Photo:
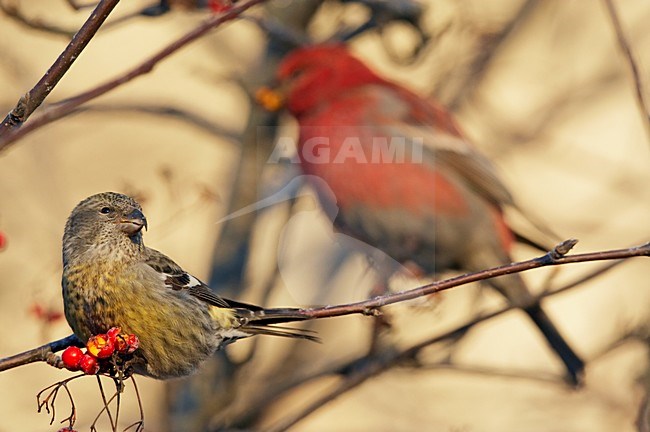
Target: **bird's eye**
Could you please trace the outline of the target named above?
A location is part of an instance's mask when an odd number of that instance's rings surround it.
[[[104,214],[108,214],[112,211],[110,207],[103,207],[102,209],[101,207],[100,213]]]
[[[295,69],[291,71],[290,75],[290,79],[294,79],[298,77],[304,73],[306,71],[303,69]]]

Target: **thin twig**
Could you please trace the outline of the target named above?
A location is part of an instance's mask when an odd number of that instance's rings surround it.
[[[62,339],[48,343],[39,347],[32,349],[16,355],[0,359],[0,372],[9,369],[35,362],[49,362],[53,353],[57,352],[64,349],[69,346],[76,346],[83,347],[84,345],[75,335],[71,335]]]
[[[72,394],[67,386],[68,383],[85,375],[81,374],[66,379],[49,386],[39,392],[36,397],[37,399],[37,412],[41,412],[44,407],[46,411],[50,416],[50,425],[52,425],[56,418],[56,399],[61,388],[64,388],[68,396],[71,406],[71,414],[60,422],[62,423],[68,421],[71,427],[76,422],[76,408]],[[42,400],[41,395],[48,390],[50,390]]]
[[[626,262],[626,260],[617,260],[615,261],[609,262],[604,265],[592,270],[581,276],[575,280],[565,284],[559,288],[556,288],[552,290],[548,289],[544,290],[544,294],[549,293],[556,293],[565,291],[573,288],[599,276],[609,271]]]
[[[45,33],[64,37],[69,40],[74,36],[77,30],[63,27],[48,22],[37,17],[33,18],[28,16],[24,13],[15,4],[0,1],[0,11],[4,12],[9,17],[19,24],[34,30],[40,31]],[[141,17],[151,8],[144,8],[146,9],[130,12],[118,17],[113,17],[110,21],[106,22],[101,26],[105,32],[108,28],[114,28],[134,18]],[[93,3],[74,8],[77,11],[91,7],[95,7],[98,3]]]
[[[643,83],[637,62],[623,30],[621,22],[614,6],[612,0],[604,0],[605,5],[616,34],[619,47],[626,59],[634,80],[635,88],[635,94],[638,106],[641,111],[645,128],[648,138],[650,138],[650,114],[649,105],[645,93]]]
[[[522,28],[522,23],[529,17],[539,4],[539,0],[527,0],[524,4],[520,6],[513,18],[509,20],[503,28],[498,33],[494,34],[480,46],[478,54],[471,64],[468,79],[459,89],[452,101],[448,104],[448,108],[453,111],[458,108],[463,101],[468,99],[475,91],[487,73],[491,61],[497,57],[499,51],[511,37],[515,34],[517,29]]]
[[[85,3],[81,4],[78,3],[74,0],[66,0],[67,3],[75,10],[79,10],[96,6],[96,3],[94,2]]]
[[[138,404],[138,406],[140,417],[139,421],[135,422],[129,426],[125,428],[125,432],[132,428],[135,428],[135,432],[139,432],[144,430],[144,409],[142,404],[142,400],[140,394],[134,375],[132,374],[130,378],[133,385],[136,397]]]
[[[122,391],[120,390],[116,390],[116,396],[117,396],[116,400],[116,404],[115,421],[114,432],[117,432],[117,427],[119,419],[121,404],[121,395]]]
[[[442,362],[438,362],[433,364],[419,365],[417,369],[430,371],[437,370],[450,370],[466,374],[480,375],[495,378],[500,378],[520,380],[526,380],[557,385],[558,383],[563,385],[566,382],[562,380],[555,374],[546,372],[522,370],[505,370],[492,367],[488,367],[454,364]]]
[[[563,256],[567,251],[565,246],[572,246],[571,241],[565,241],[559,245],[552,251],[540,257],[531,259],[477,272],[462,275],[441,281],[432,283],[409,290],[345,305],[329,306],[318,308],[303,309],[303,313],[310,318],[318,318],[331,317],[358,313],[368,315],[373,315],[376,309],[387,305],[437,293],[461,285],[505,275],[542,267],[574,263],[594,261],[611,260],[641,256],[650,256],[650,243],[630,248]]]
[[[241,133],[227,126],[216,124],[215,122],[196,113],[171,106],[137,104],[114,104],[108,105],[94,104],[75,109],[70,114],[74,112],[129,112],[157,116],[164,116],[174,118],[200,129],[218,138],[238,143],[241,138]]]
[[[5,2],[0,2],[0,11],[5,12],[3,13],[18,23],[24,26],[51,34],[60,35],[69,38],[74,36],[75,32],[58,26],[53,24],[50,24],[39,19],[30,18],[23,14],[15,4],[5,4]]]
[[[203,36],[213,29],[224,23],[235,19],[246,10],[268,0],[249,0],[249,1],[237,4],[223,14],[213,16],[194,29],[170,44],[134,68],[113,79],[83,93],[50,106],[45,112],[19,129],[11,128],[0,129],[0,151],[4,150],[10,144],[34,130],[70,114],[75,108],[112,90],[136,78],[152,71],[157,64],[177,51]]]
[[[113,417],[110,411],[110,405],[113,401],[119,395],[119,391],[117,391],[107,400],[99,376],[97,377],[98,380],[100,392],[104,405],[95,418],[90,427],[91,432],[97,432],[96,425],[104,411],[106,411],[108,417],[113,431],[116,431],[117,425],[117,418],[114,423]]]
[[[34,87],[27,93],[21,97],[16,106],[5,118],[0,126],[0,137],[6,136],[11,131],[21,126],[25,121],[44,100],[55,87],[84,49],[119,2],[119,0],[101,0],[88,19],[74,36],[68,45]]]
[[[104,393],[103,385],[101,381],[100,375],[96,375],[97,380],[100,393],[104,406],[97,415],[91,426],[91,429],[95,428],[95,426],[101,415],[105,410],[106,412],[112,429],[115,430],[118,421],[114,421],[111,413],[109,405],[110,401],[107,401],[105,391]],[[110,400],[114,399],[112,396]]]

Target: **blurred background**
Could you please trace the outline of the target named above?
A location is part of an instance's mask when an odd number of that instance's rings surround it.
[[[581,240],[574,252],[619,248],[647,242],[650,232],[650,142],[627,60],[621,53],[605,2],[510,0],[336,1],[270,0],[165,59],[151,72],[83,106],[80,111],[35,131],[0,152],[0,233],[5,240],[0,255],[0,358],[71,334],[60,312],[61,235],[68,213],[85,196],[110,190],[131,194],[142,203],[149,222],[146,244],[162,251],[225,296],[269,306],[301,306],[348,303],[366,298],[376,281],[365,260],[333,227],[307,189],[296,189],[287,201],[228,221],[224,217],[282,188],[298,171],[293,164],[267,164],[277,135],[294,136],[295,124],[288,115],[265,113],[251,98],[257,89],[271,81],[278,60],[290,47],[289,40],[347,39],[352,51],[381,74],[449,107],[472,142],[492,159],[521,206],[562,236]],[[498,294],[466,285],[433,297],[386,308],[393,328],[371,352],[372,318],[357,316],[333,318],[309,324],[323,339],[322,345],[268,338],[242,341],[215,356],[196,376],[164,383],[138,377],[148,431],[269,430],[612,431],[647,430],[649,287],[647,258],[629,261],[566,292],[544,300],[544,306],[587,364],[585,387],[571,390],[561,380],[562,366],[521,313],[513,312],[474,326],[471,331],[420,350],[416,360],[393,355],[504,305]],[[189,1],[171,3],[170,8],[150,9],[151,2],[136,0],[121,3],[47,100],[45,106],[94,87],[134,67],[211,16],[210,7]],[[0,107],[5,113],[38,81],[90,13],[88,9],[76,11],[65,0],[0,1]],[[39,363],[0,373],[0,430],[58,430],[46,414],[36,414],[35,393],[70,374]],[[644,82],[648,82],[650,6],[642,2],[614,2]],[[538,292],[574,281],[603,264],[591,263],[528,272],[524,276]],[[87,430],[102,406],[95,379],[86,378],[70,384],[78,411],[77,430]],[[139,418],[135,395],[128,384],[120,412],[122,430]],[[427,281],[403,279],[393,281],[396,289],[414,287]],[[521,246],[515,258],[528,259],[539,252]],[[57,418],[68,416],[68,402],[60,398]]]

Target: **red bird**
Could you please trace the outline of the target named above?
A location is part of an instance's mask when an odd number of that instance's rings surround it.
[[[382,250],[398,261],[414,263],[428,274],[448,269],[476,271],[512,262],[509,251],[515,238],[503,218],[502,207],[514,204],[510,193],[498,178],[491,163],[465,139],[451,115],[443,107],[422,98],[410,91],[379,76],[347,51],[343,44],[313,46],[292,51],[281,63],[277,74],[286,107],[300,124],[298,151],[304,173],[323,179],[315,184],[323,208],[338,208],[335,226],[343,232]],[[516,306],[521,307],[530,317],[565,364],[571,381],[578,383],[585,364],[567,343],[539,305],[531,306],[532,296],[519,274],[489,280],[490,284]]]

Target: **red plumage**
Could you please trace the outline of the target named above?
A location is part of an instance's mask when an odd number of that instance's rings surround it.
[[[429,274],[452,268],[474,271],[510,262],[510,250],[514,237],[503,218],[502,207],[514,204],[511,195],[499,179],[491,163],[465,139],[453,118],[444,108],[380,77],[359,60],[349,54],[344,45],[321,45],[295,50],[280,63],[278,78],[286,92],[286,106],[299,122],[300,133],[298,150],[304,172],[322,180],[314,183],[323,206],[329,208],[339,207],[334,224],[344,232],[382,250],[400,262],[412,261]],[[513,275],[489,281],[514,304],[524,308],[566,365],[570,377],[575,383],[583,370],[583,362],[572,350],[540,307],[530,305],[532,297],[519,275]]]

